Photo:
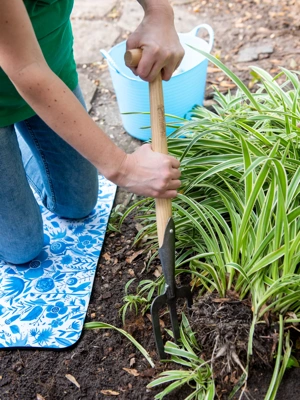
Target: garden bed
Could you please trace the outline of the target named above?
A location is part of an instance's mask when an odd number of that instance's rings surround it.
[[[127,400],[152,400],[161,389],[145,389],[147,385],[166,367],[157,360],[151,324],[147,313],[144,317],[130,315],[131,317],[127,322],[127,329],[148,351],[155,361],[155,369],[153,369],[130,342],[119,333],[111,330],[92,330],[84,331],[81,340],[74,348],[62,351],[20,350],[0,350],[0,400],[44,400],[84,400],[112,399]],[[124,285],[135,275],[138,279],[155,278],[157,268],[155,262],[148,271],[144,271],[146,255],[139,254],[133,261],[128,262],[135,254],[130,245],[137,232],[136,223],[128,218],[122,229],[122,233],[109,233],[106,238],[90,304],[87,321],[103,321],[122,328],[119,312],[124,294]],[[272,368],[265,366],[252,370],[252,376],[249,382],[249,390],[253,400],[263,400],[272,375]],[[283,400],[295,397],[300,390],[300,369],[291,369],[285,376],[277,396],[277,400]],[[168,395],[165,400],[183,400],[191,391],[187,388]],[[65,376],[69,374],[74,377],[80,386],[80,389]],[[226,399],[226,386],[222,385],[223,399]],[[215,308],[222,303],[216,301],[209,304]],[[199,308],[199,312],[208,308],[208,303],[203,307]],[[265,345],[267,339],[262,339],[260,344]],[[220,368],[224,360],[220,359]]]

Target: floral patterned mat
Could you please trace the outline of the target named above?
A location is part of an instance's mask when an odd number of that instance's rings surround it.
[[[102,246],[108,221],[116,191],[116,186],[99,175],[100,186],[97,205],[94,210],[86,219],[74,220],[61,219],[43,207],[37,196],[44,222],[44,229],[45,245],[38,257],[29,263],[19,266],[5,263],[0,261],[0,348],[28,347],[41,348],[63,348],[71,346],[80,338],[89,302],[98,260]]]

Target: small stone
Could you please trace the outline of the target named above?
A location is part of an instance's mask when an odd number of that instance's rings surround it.
[[[107,299],[111,297],[112,296],[111,292],[108,292],[104,293],[102,297],[103,299]]]
[[[120,271],[121,267],[121,265],[119,264],[117,264],[112,267],[112,271],[113,275],[115,275]]]
[[[274,49],[272,45],[266,44],[264,45],[249,47],[247,47],[241,50],[238,55],[238,62],[248,62],[258,60],[260,55],[268,55],[273,53]]]
[[[135,274],[134,270],[130,268],[131,269],[127,269],[129,270],[127,271],[130,276],[133,277],[135,276]]]

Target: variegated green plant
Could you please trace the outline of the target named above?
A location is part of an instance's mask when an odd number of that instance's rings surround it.
[[[290,311],[295,316],[293,322],[300,322],[300,119],[300,92],[299,73],[284,69],[274,78],[261,68],[253,67],[256,76],[260,77],[259,88],[252,94],[239,79],[214,56],[201,52],[237,84],[237,93],[224,95],[216,90],[214,111],[195,106],[190,120],[176,120],[179,128],[168,141],[169,152],[181,160],[182,180],[181,194],[173,201],[173,216],[176,227],[176,274],[191,273],[194,282],[204,291],[217,291],[222,298],[228,289],[233,290],[242,298],[248,297],[252,300],[253,320],[249,339],[248,354],[252,355],[252,339],[256,322],[261,321],[265,312],[270,311],[280,319],[283,327]],[[154,203],[148,198],[135,205],[145,226],[139,233],[137,240],[147,236],[149,247],[157,248]],[[284,361],[274,369],[276,385],[284,373]],[[280,330],[279,349],[289,349],[284,344],[284,329]],[[264,398],[275,399],[277,385]],[[162,287],[162,277],[157,287]]]
[[[204,361],[195,352],[200,350],[197,343],[186,316],[183,313],[180,329],[181,347],[171,342],[167,342],[165,346],[165,352],[170,355],[170,361],[184,367],[186,369],[169,370],[165,371],[156,379],[148,385],[148,388],[152,388],[162,384],[168,384],[168,386],[154,397],[155,400],[160,400],[173,391],[187,384],[192,390],[191,394],[184,400],[190,400],[194,399],[199,400],[214,400],[215,396],[215,387],[210,366],[210,361]],[[172,332],[167,332],[172,336],[173,336]]]

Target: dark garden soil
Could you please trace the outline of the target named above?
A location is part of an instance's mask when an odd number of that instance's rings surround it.
[[[0,400],[33,400],[88,399],[151,400],[158,391],[146,389],[146,385],[167,367],[157,359],[149,314],[144,316],[129,314],[126,328],[149,352],[156,364],[155,369],[150,368],[148,363],[128,340],[113,330],[84,331],[80,342],[71,349],[63,351],[40,351],[26,350],[0,351]],[[278,73],[280,66],[300,71],[300,4],[298,0],[245,0],[241,1],[201,0],[195,1],[174,1],[178,7],[188,7],[191,14],[199,16],[199,22],[209,22],[215,30],[216,40],[213,53],[219,56],[251,88],[255,83],[249,72],[249,65],[259,65],[273,74]],[[208,357],[216,343],[216,335],[219,339],[216,351],[223,349],[222,355],[214,363],[219,399],[226,399],[241,370],[233,354],[245,365],[246,338],[251,318],[251,306],[246,302],[239,302],[231,292],[224,300],[212,296],[197,299],[190,321],[197,333],[197,337],[202,346],[202,357]],[[132,247],[133,240],[137,232],[136,223],[129,218],[123,226],[121,233],[108,233],[99,264],[86,321],[103,321],[122,328],[119,311],[123,303],[124,285],[135,276],[137,281],[144,279],[153,279],[158,270],[156,261],[146,270],[147,255]],[[271,352],[276,344],[276,325],[267,330],[258,330],[255,337],[254,348],[256,364],[252,364],[247,397],[255,400],[264,400],[272,374],[272,361]],[[278,400],[298,398],[300,393],[300,369],[291,369],[285,375],[277,396]],[[213,85],[223,92],[231,88],[231,82],[210,64],[206,99],[210,101]],[[97,116],[97,104],[103,101],[104,95],[113,98],[113,93],[102,92],[100,88],[95,97],[92,113]],[[187,388],[170,395],[167,400],[184,399],[191,391]],[[90,77],[99,77],[99,70],[92,66],[86,66]],[[299,343],[299,337],[293,336],[294,343]],[[226,369],[226,365],[231,365],[231,370]],[[167,326],[168,320],[163,318]]]
[[[111,330],[85,330],[78,344],[70,349],[62,351],[20,350],[0,350],[0,400],[34,400],[86,399],[90,400],[115,398],[125,400],[151,400],[158,391],[147,389],[146,385],[155,377],[166,368],[176,368],[176,365],[166,365],[159,362],[156,353],[151,324],[148,312],[144,317],[129,313],[125,329],[133,335],[148,351],[155,361],[155,369],[151,367],[139,352],[120,334]],[[216,355],[221,348],[226,349],[214,363],[219,399],[226,400],[241,371],[233,356],[234,352],[245,366],[246,340],[251,318],[251,308],[247,301],[239,302],[232,292],[226,298],[220,299],[215,296],[205,296],[195,300],[192,313],[189,318],[193,328],[197,333],[197,339],[202,347],[201,356],[205,359],[210,359],[213,348]],[[106,322],[121,328],[122,324],[119,314],[124,294],[124,285],[135,276],[138,281],[142,279],[153,279],[159,270],[159,265],[156,261],[146,270],[147,254],[141,254],[139,249],[132,249],[132,243],[137,231],[138,225],[131,217],[124,224],[121,233],[108,233],[105,242],[96,277],[86,321],[99,321]],[[251,377],[247,393],[250,399],[263,400],[272,374],[272,360],[271,351],[276,343],[276,327],[269,329],[264,328],[257,331],[254,342],[255,364],[251,369]],[[280,389],[277,399],[291,398],[300,393],[300,370],[293,369],[287,373]],[[184,388],[166,397],[166,400],[182,400],[191,392],[189,388]],[[169,326],[168,318],[163,316],[164,325]],[[72,383],[65,375],[76,380]],[[225,369],[227,365],[231,366],[230,370]],[[216,337],[219,341],[216,347]]]

